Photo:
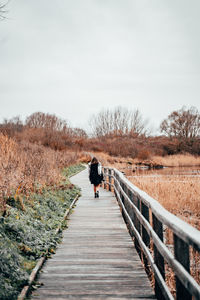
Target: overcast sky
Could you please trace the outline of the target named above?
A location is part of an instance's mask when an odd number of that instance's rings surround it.
[[[53,113],[62,118],[69,120],[72,126],[86,127],[90,116],[98,112],[103,108],[110,108],[120,105],[132,109],[138,108],[144,117],[149,119],[151,124],[156,128],[165,117],[174,110],[179,109],[184,105],[200,107],[200,0],[53,0],[11,0],[7,6],[7,19],[0,21],[0,120],[18,115],[24,118],[34,112],[38,111]]]

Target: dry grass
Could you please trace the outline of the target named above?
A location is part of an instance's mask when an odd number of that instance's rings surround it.
[[[42,146],[30,143],[25,141],[17,142],[10,138],[0,133],[0,211],[5,211],[6,207],[6,199],[16,194],[16,191],[28,194],[39,186],[52,185],[58,184],[62,178],[61,175],[60,169],[78,161],[80,155],[78,153],[67,151],[58,151]]]
[[[171,155],[162,157],[160,156],[156,156],[152,157],[152,161],[153,161],[158,164],[165,166],[180,167],[196,166],[200,166],[200,156],[196,156],[189,154],[178,154],[174,155]]]
[[[141,189],[145,191],[155,199],[159,201],[167,210],[176,215],[199,230],[200,230],[200,192],[199,194],[200,186],[200,177],[179,175],[161,176],[156,176],[151,175],[149,176],[134,176],[128,179]],[[191,269],[191,273],[195,280],[200,284],[199,259],[199,253],[197,252],[191,247],[190,259]],[[166,282],[170,289],[173,295],[175,295],[175,284],[174,273],[172,269],[166,264]],[[171,230],[167,228],[165,235],[167,246],[171,249],[173,242],[173,235]]]
[[[133,176],[129,177],[130,181],[144,191],[157,200],[168,210],[200,230],[200,177],[196,176],[178,175],[158,175],[153,173],[149,173],[149,176]],[[114,167],[120,170],[133,175],[133,172],[135,160],[118,157],[112,157],[107,154],[100,152],[92,154],[96,155],[103,165]],[[172,165],[175,166],[200,166],[200,157],[196,157],[188,154],[189,155],[176,155],[165,157],[154,157],[153,161],[168,166]]]
[[[161,176],[155,176],[152,175],[148,176],[134,176],[129,178],[130,181],[137,186],[142,190],[143,190],[155,199],[159,201],[165,208],[174,214],[183,219],[194,226],[200,230],[200,192],[199,194],[200,186],[200,177],[191,177],[179,175]]]
[[[128,157],[128,158],[119,157],[115,156],[110,156],[110,155],[103,152],[92,152],[92,156],[96,156],[98,159],[102,164],[104,166],[118,168],[116,169],[122,170],[127,169],[128,166],[133,165],[134,165],[134,159]]]
[[[152,162],[156,165],[162,165],[166,167],[187,167],[200,166],[200,156],[196,156],[189,154],[175,154],[177,155],[159,156],[153,156],[151,157],[147,160],[143,160],[144,164],[146,162]],[[130,157],[126,157],[126,158],[119,156],[110,156],[109,154],[102,152],[94,152],[93,150],[92,155],[93,155],[99,158],[100,161],[105,165],[121,169],[131,165],[132,165],[133,169],[140,160],[141,163],[141,160],[137,158],[134,159]]]
[[[165,208],[171,212],[197,228],[200,229],[200,176],[195,176],[179,175],[173,174],[169,175],[161,175],[155,174],[153,170],[148,176],[132,176],[128,178],[134,184],[160,202]],[[104,165],[116,168],[132,175],[135,174],[131,171],[134,169],[136,160],[130,158],[114,157],[102,152],[96,152],[98,153],[93,153],[102,163]],[[200,166],[200,157],[193,156],[189,154],[181,155],[176,155],[164,157],[153,157],[152,160],[159,164],[162,164],[166,166],[176,166],[180,167],[187,166]],[[174,169],[170,169],[171,173]]]

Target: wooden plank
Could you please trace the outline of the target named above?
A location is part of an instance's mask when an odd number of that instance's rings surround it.
[[[69,227],[64,233],[63,243],[59,245],[58,249],[52,259],[47,261],[38,280],[44,284],[41,288],[33,292],[32,299],[124,299],[156,299],[145,272],[122,217],[115,197],[110,192],[100,189],[100,198],[94,199],[92,188],[88,181],[86,170],[73,177],[73,183],[78,184],[82,189],[82,195],[69,221]]]

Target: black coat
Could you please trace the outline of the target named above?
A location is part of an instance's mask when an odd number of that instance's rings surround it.
[[[92,163],[89,167],[89,177],[91,184],[94,184],[96,186],[100,184],[102,182],[103,178],[103,174],[99,174],[98,172],[98,168],[99,164],[97,163],[93,164]]]

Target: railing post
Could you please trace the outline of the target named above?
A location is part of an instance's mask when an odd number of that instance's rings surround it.
[[[111,169],[108,169],[108,177],[109,187],[109,191],[111,191]]]
[[[176,235],[174,233],[174,253],[175,257],[183,266],[187,271],[189,274],[190,272],[190,264],[189,251],[189,247],[187,243],[186,243]],[[176,282],[176,299],[178,300],[182,300],[182,299],[186,300],[190,300],[192,299],[192,295],[191,295],[180,281],[177,276],[175,276]]]
[[[108,178],[108,169],[106,168],[104,168],[104,189],[108,189],[107,188],[108,183],[107,185]]]
[[[111,191],[114,192],[114,171],[115,170],[111,169],[111,182],[112,186],[111,187]]]
[[[116,181],[116,176],[117,176],[115,172],[115,169],[113,172],[113,179],[114,191],[115,197],[116,195],[116,188],[117,190]],[[117,197],[116,196],[116,198],[117,198]]]
[[[154,243],[153,247],[154,255],[154,260],[164,280],[165,280],[165,270],[164,259],[162,255],[160,253]],[[152,214],[153,220],[153,228],[156,233],[160,239],[162,242],[163,240],[163,226],[162,222],[160,222],[154,214]],[[163,294],[157,281],[155,277],[155,293],[158,300],[163,300]]]
[[[124,198],[124,202],[123,200],[125,208],[129,215],[130,217],[130,205],[127,200],[125,196]],[[126,184],[123,184],[123,190],[126,196],[127,195],[128,197],[128,189]],[[127,218],[124,214],[128,228],[129,230],[130,228],[129,223]]]
[[[136,214],[135,217],[134,224],[136,228],[136,229],[138,232],[141,237],[141,225],[139,220]],[[134,195],[134,205],[139,209],[137,210],[141,211],[141,203],[139,198],[137,198],[139,197]],[[135,237],[135,246],[138,253],[141,259],[142,256],[140,255],[142,255],[141,250],[139,243]]]
[[[115,195],[117,199],[117,200],[119,204],[118,194],[117,196],[116,190],[120,195],[119,188],[117,181],[119,181],[119,177],[117,173],[114,172],[114,180],[115,190],[114,188]],[[120,204],[119,205],[121,208]]]
[[[105,181],[105,167],[102,167],[102,170],[104,179]],[[106,189],[105,188],[105,182],[103,180],[102,184],[102,188]]]
[[[142,238],[144,242],[147,247],[150,247],[150,237],[147,231],[143,225],[142,226]],[[142,214],[147,221],[149,222],[149,207],[146,206],[148,205],[145,205],[141,200],[141,210]],[[143,254],[143,260],[145,267],[145,269],[148,275],[150,272],[148,262],[148,261],[144,253]]]
[[[124,197],[121,191],[120,192],[120,197],[123,204],[125,205],[124,202]],[[122,215],[124,220],[126,221],[126,217],[122,208]],[[124,192],[124,185],[121,181],[120,183],[121,187]]]
[[[134,225],[135,216],[134,211],[132,207],[133,206],[130,206],[129,213],[129,215]],[[128,196],[132,203],[133,203],[133,195],[132,191],[128,189]],[[132,229],[130,227],[129,230],[131,237],[135,236],[134,235],[134,233]]]

